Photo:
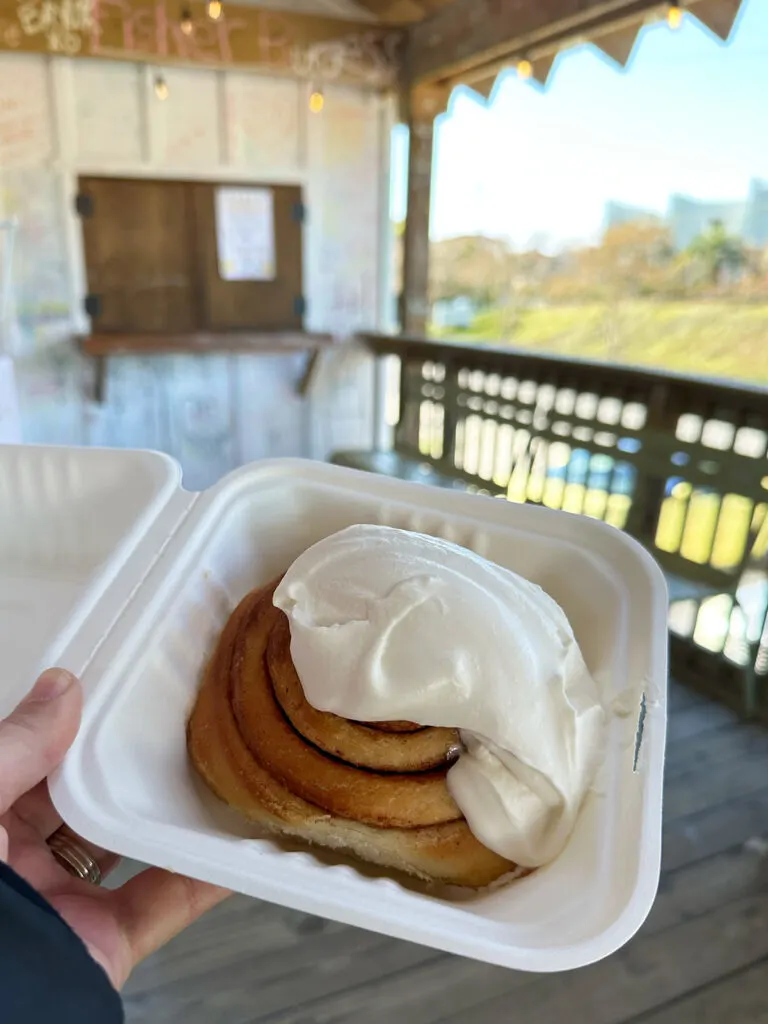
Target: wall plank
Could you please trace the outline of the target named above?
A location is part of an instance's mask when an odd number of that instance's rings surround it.
[[[152,92],[148,99],[152,159],[154,163],[181,170],[188,167],[211,169],[218,167],[222,161],[219,126],[219,102],[216,72],[172,68],[153,72],[153,79],[163,76],[168,88],[168,97],[163,101]]]
[[[232,165],[252,174],[271,176],[277,168],[289,172],[298,171],[301,161],[302,147],[300,135],[300,106],[303,90],[298,80],[288,79],[257,78],[250,74],[234,72],[225,76],[226,133],[229,158]]]
[[[19,351],[28,351],[36,345],[65,337],[71,327],[71,299],[68,268],[68,256],[63,229],[62,203],[63,189],[61,174],[42,163],[30,167],[0,167],[0,218],[14,217],[19,221],[13,262],[12,303],[17,319],[16,332],[20,337]]]
[[[112,62],[73,62],[74,106],[77,160],[87,166],[109,167],[141,163],[143,155],[143,76],[140,67]]]
[[[0,59],[0,170],[38,165],[51,159],[54,149],[53,132],[46,62],[33,56],[14,55]]]
[[[377,320],[378,292],[378,264],[371,259],[371,253],[378,250],[381,222],[380,210],[379,169],[382,164],[382,142],[379,124],[380,100],[376,97],[340,87],[326,90],[323,114],[308,116],[308,139],[310,162],[310,229],[315,232],[316,262],[310,269],[311,300],[319,302],[319,307],[310,308],[314,323],[324,329],[347,333]]]

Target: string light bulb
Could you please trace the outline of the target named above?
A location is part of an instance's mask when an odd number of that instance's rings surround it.
[[[223,10],[223,6],[221,0],[207,0],[206,11],[209,18],[214,21],[218,21],[221,17]]]
[[[158,100],[165,101],[169,95],[169,88],[165,79],[162,75],[158,75],[155,79],[154,86],[154,91]]]
[[[531,61],[523,57],[517,64],[516,70],[518,78],[522,80],[529,80],[533,74],[533,67]]]
[[[321,112],[323,110],[325,102],[323,92],[318,89],[313,89],[313,90],[309,98],[309,108],[311,112],[316,114]]]
[[[182,33],[187,36],[191,35],[193,31],[193,22],[191,12],[188,7],[184,7],[181,12],[180,21],[180,28]]]
[[[670,3],[667,13],[667,22],[670,28],[674,30],[679,29],[682,24],[684,16],[684,8],[678,3]]]

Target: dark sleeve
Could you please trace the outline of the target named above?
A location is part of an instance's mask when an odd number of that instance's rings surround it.
[[[120,999],[101,967],[92,959],[82,941],[42,897],[4,863],[0,862],[0,1018],[4,1024],[123,1024],[123,1013]]]

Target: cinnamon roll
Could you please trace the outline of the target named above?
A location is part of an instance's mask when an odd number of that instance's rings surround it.
[[[408,722],[359,723],[317,710],[308,703],[290,656],[290,632],[286,616],[271,603],[276,583],[247,595],[230,617],[210,661],[188,725],[188,750],[195,768],[215,795],[247,818],[264,824],[275,831],[319,845],[347,851],[366,861],[427,879],[463,886],[482,887],[515,870],[515,865],[482,845],[469,828],[446,786],[446,773],[460,751],[459,734],[453,729],[423,728]]]

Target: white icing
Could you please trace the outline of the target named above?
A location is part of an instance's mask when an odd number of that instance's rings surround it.
[[[353,526],[314,545],[296,560],[276,590],[274,603],[290,617],[292,656],[309,702],[316,708],[360,721],[410,720],[423,725],[457,727],[466,748],[447,775],[449,788],[475,836],[489,848],[519,864],[533,868],[555,859],[568,839],[601,755],[604,714],[597,691],[563,610],[542,589],[514,573],[444,540],[379,526]]]

